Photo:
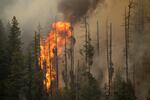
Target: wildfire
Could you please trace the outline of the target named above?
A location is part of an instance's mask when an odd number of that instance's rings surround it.
[[[69,22],[57,22],[51,25],[52,29],[52,30],[48,35],[44,41],[42,38],[42,36],[40,36],[40,55],[39,60],[41,68],[41,69],[43,72],[44,76],[43,83],[45,87],[46,90],[49,91],[51,86],[52,81],[56,79],[56,67],[54,63],[53,64],[54,57],[55,59],[54,49],[57,49],[57,54],[59,58],[62,54],[62,51],[65,45],[65,43],[67,44],[72,36],[73,35],[71,25]]]

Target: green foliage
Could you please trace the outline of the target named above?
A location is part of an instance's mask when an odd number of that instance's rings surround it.
[[[83,45],[83,49],[80,50],[80,54],[85,57],[85,61],[87,56],[87,62],[90,67],[93,63],[94,49],[94,47],[91,43],[91,39],[89,36],[88,41],[85,41],[87,42]]]
[[[127,82],[125,81],[124,80],[121,76],[122,75],[118,72],[117,72],[114,82],[114,91],[113,100],[135,100],[135,95],[134,88],[129,79]]]
[[[101,95],[101,94],[97,80],[93,77],[91,73],[83,71],[82,71],[78,73],[79,77],[80,77],[78,82],[76,82],[74,87],[74,91],[73,92],[72,88],[67,89],[65,88],[62,92],[62,100],[99,100]],[[72,96],[73,94],[74,95],[73,97],[75,98],[72,98]]]
[[[0,72],[1,70],[0,75],[0,80],[4,80],[7,76],[7,72],[6,74],[7,71],[6,66],[7,65],[6,60],[6,44],[5,46],[6,41],[5,30],[2,22],[0,19],[0,47],[1,45],[0,52]]]
[[[80,100],[99,100],[100,96],[100,90],[98,84],[96,80],[92,75],[92,74],[88,72],[84,72],[83,74],[84,75],[80,77],[82,77],[80,84],[80,88],[79,95]]]
[[[70,90],[69,90],[66,88],[64,88],[62,92],[62,100],[71,100],[69,94],[70,94]]]
[[[6,45],[5,46],[6,41],[5,30],[2,22],[0,19],[0,47],[1,45],[0,50],[0,100],[3,100],[4,98],[3,99],[4,95],[5,85],[5,81],[7,78],[8,73],[7,64],[7,58]]]
[[[150,100],[150,89],[148,92],[147,100]]]
[[[11,28],[10,29],[10,33],[8,39],[8,48],[7,46],[8,54],[8,58],[9,64],[8,62],[9,67],[8,65],[9,70],[9,74],[8,78],[6,82],[6,100],[18,100],[21,95],[22,91],[23,92],[22,90],[25,84],[24,83],[24,73],[25,75],[24,69],[25,65],[24,67],[24,61],[22,52],[21,47],[22,44],[21,39],[21,33],[20,29],[18,25],[18,22],[15,16],[14,16],[12,20]]]
[[[31,83],[33,83],[34,75],[34,68],[33,70],[34,66],[33,68],[34,64],[34,60],[33,62],[34,57],[32,57],[32,54],[30,48],[29,48],[25,58],[26,58],[25,61],[25,68],[26,66],[25,73],[25,81],[26,79],[25,84],[26,87],[24,91],[25,91],[26,96],[28,100],[31,100],[34,96],[32,94],[33,87],[32,89],[33,84]]]
[[[37,36],[35,36],[36,40],[35,38],[36,41],[34,41],[29,44],[27,52],[25,58],[26,58],[25,61],[25,82],[24,82],[26,87],[25,90],[25,92],[27,100],[41,100],[42,96],[43,93],[44,95],[43,86],[43,80],[42,73],[39,67],[41,67],[38,64],[37,59],[38,61],[38,57],[34,55],[38,53],[37,52],[35,49],[37,49],[39,44],[38,45],[38,41]]]

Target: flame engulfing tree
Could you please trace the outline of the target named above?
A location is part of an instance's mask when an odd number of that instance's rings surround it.
[[[44,78],[43,83],[47,91],[49,91],[51,86],[51,82],[54,80],[56,80],[57,85],[59,84],[58,79],[59,74],[58,76],[59,69],[58,66],[58,58],[62,56],[62,51],[66,44],[67,43],[69,43],[72,36],[71,28],[71,24],[68,22],[57,22],[53,24],[52,25],[52,30],[48,35],[45,40],[44,42],[41,36],[40,37],[40,52],[39,63],[44,74]]]

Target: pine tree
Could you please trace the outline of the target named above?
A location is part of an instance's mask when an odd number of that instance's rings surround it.
[[[83,46],[83,49],[81,49],[80,54],[85,57],[85,60],[87,56],[87,60],[88,70],[90,73],[90,69],[92,68],[90,68],[93,64],[93,60],[94,54],[95,52],[94,47],[91,42],[91,38],[89,34],[88,39]]]
[[[114,85],[113,90],[114,88],[113,96],[113,100],[135,100],[135,94],[133,86],[130,81],[129,79],[127,82],[122,78],[121,74],[122,73],[118,71],[116,74],[114,81]]]
[[[34,45],[32,42],[29,46],[27,51],[29,52],[26,53],[26,57],[24,58],[26,58],[25,62],[26,70],[26,75],[25,73],[26,77],[26,83],[25,84],[27,88],[26,87],[25,93],[26,91],[26,96],[27,100],[36,100],[34,99],[38,100],[36,97],[35,81],[34,77],[35,73],[35,68],[34,53],[34,47],[33,49]]]
[[[9,57],[8,58],[9,64],[8,62],[9,66],[9,75],[7,81],[6,88],[7,86],[6,93],[6,100],[19,100],[20,97],[22,93],[21,94],[22,90],[22,89],[24,85],[24,65],[23,54],[21,48],[22,43],[21,40],[21,33],[18,22],[15,16],[14,16],[12,20],[11,26],[10,28],[10,32],[8,38],[8,46],[7,48]]]
[[[150,88],[148,92],[147,100],[150,100]]]
[[[25,87],[25,92],[27,100],[41,100],[43,96],[44,92],[43,83],[42,85],[43,81],[43,75],[38,62],[39,58],[38,60],[39,52],[39,35],[35,34],[37,33],[35,31],[34,41],[33,41],[29,44],[27,52],[25,58],[26,58],[25,61],[25,68],[26,66],[25,71],[26,69],[25,74],[25,79],[26,77],[25,81],[26,79],[25,83],[26,89]]]
[[[35,54],[37,54],[37,52],[35,52],[35,49],[39,48],[34,46],[36,45],[37,46],[38,46],[38,42],[37,40],[33,42],[29,45],[28,51],[26,55],[28,56],[26,56],[26,60],[25,64],[27,69],[26,72],[26,81],[27,79],[26,83],[27,89],[26,93],[27,97],[27,100],[41,100],[41,95],[43,91],[42,90],[43,86],[42,88],[41,86],[40,82],[41,84],[43,77],[42,79],[42,75],[40,71],[41,70],[37,70],[38,66],[39,68],[38,63],[36,65],[36,60],[38,59]],[[34,37],[37,38],[37,36]]]
[[[101,94],[98,83],[94,77],[93,77],[91,73],[87,72],[83,72],[81,75],[82,79],[81,77],[80,83],[79,98],[79,100],[99,100],[101,95]]]
[[[5,85],[4,87],[5,83],[5,81],[7,77],[8,74],[7,63],[6,53],[7,55],[6,50],[6,45],[5,44],[6,40],[5,31],[2,21],[0,19],[0,47],[1,45],[0,52],[0,99],[3,100],[4,96]]]
[[[26,75],[25,73],[26,77],[26,81],[27,79],[26,84],[27,87],[25,93],[26,91],[27,100],[32,100],[32,96],[33,98],[32,93],[32,89],[33,83],[32,85],[33,81],[33,77],[34,71],[33,70],[34,66],[33,68],[34,64],[32,63],[34,63],[33,59],[35,58],[32,56],[32,52],[30,51],[32,51],[30,47],[29,46],[27,54],[25,55],[27,55],[26,58],[25,62],[26,68]]]

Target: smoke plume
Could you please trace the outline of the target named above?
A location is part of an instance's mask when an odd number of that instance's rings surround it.
[[[61,0],[58,5],[58,9],[61,13],[62,12],[65,17],[65,19],[71,19],[71,17],[74,17],[74,20],[77,21],[81,19],[82,17],[90,12],[90,13],[96,9],[99,3],[101,3],[105,0]]]

